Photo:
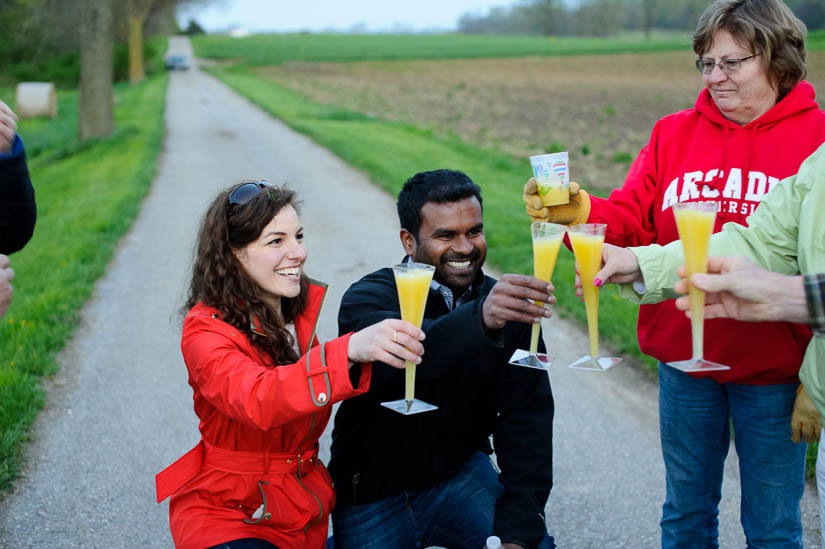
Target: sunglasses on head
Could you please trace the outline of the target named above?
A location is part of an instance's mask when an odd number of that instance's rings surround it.
[[[261,180],[256,182],[251,182],[245,183],[239,186],[232,191],[229,196],[229,207],[231,211],[232,206],[238,205],[241,206],[246,204],[262,192],[266,192],[268,197],[271,197],[268,190],[273,186],[267,181]]]

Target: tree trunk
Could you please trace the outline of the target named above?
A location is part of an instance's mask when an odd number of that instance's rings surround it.
[[[81,66],[79,88],[79,139],[83,141],[92,138],[110,136],[114,130],[113,69],[113,29],[112,6],[110,0],[81,0]]]
[[[653,21],[654,19],[654,13],[657,6],[657,0],[642,0],[643,21],[642,24],[645,36],[647,40],[650,40]]]
[[[145,75],[143,55],[143,24],[145,19],[146,13],[141,14],[129,14],[128,28],[129,34],[128,40],[129,56],[129,79],[131,84],[139,83],[145,79]]]

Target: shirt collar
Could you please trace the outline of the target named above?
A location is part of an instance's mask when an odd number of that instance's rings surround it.
[[[430,289],[437,291],[442,297],[449,311],[451,311],[465,302],[471,293],[473,287],[472,284],[456,299],[452,290],[448,287],[432,279],[430,283]],[[405,256],[403,263],[407,263],[412,261],[409,256]]]

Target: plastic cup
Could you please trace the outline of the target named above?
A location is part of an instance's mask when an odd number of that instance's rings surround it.
[[[570,194],[569,179],[568,152],[563,152],[540,155],[530,157],[531,166],[537,183],[538,194],[542,201],[543,206],[550,206],[568,203]]]

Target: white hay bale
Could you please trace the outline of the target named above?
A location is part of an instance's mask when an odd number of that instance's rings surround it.
[[[16,107],[15,112],[21,118],[27,118],[39,116],[47,116],[53,118],[57,116],[57,105],[55,88],[53,83],[45,82],[22,82],[17,85],[16,92]]]

